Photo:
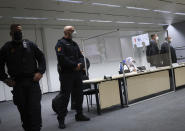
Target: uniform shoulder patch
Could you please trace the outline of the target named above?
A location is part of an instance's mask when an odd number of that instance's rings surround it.
[[[61,52],[62,48],[60,47],[58,47],[57,50],[59,52]]]

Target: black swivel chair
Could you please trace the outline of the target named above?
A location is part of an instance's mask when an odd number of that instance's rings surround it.
[[[84,84],[83,87],[83,95],[86,96],[87,103],[88,111],[89,113],[90,109],[89,111],[89,106],[90,104],[92,108],[93,103],[92,105],[92,96],[96,94],[96,90],[92,88],[90,84]]]

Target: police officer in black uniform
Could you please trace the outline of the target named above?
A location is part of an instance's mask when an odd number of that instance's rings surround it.
[[[41,113],[41,92],[40,88],[39,81],[42,77],[42,75],[45,71],[46,67],[44,55],[43,54],[36,44],[28,40],[23,40],[22,37],[22,29],[21,25],[17,24],[12,24],[10,28],[10,34],[12,38],[12,41],[7,42],[0,50],[0,80],[4,82],[6,84],[11,87],[13,87],[13,100],[19,111],[21,116],[22,126],[23,127],[25,131],[40,131],[41,129],[42,124]],[[8,72],[7,74],[5,71],[5,65],[7,66]]]
[[[77,112],[75,116],[76,121],[87,121],[91,120],[87,117],[83,115],[82,110],[83,99],[82,82],[82,75],[81,70],[83,69],[82,65],[79,61],[79,59],[83,58],[83,56],[81,52],[77,43],[72,40],[75,29],[73,26],[68,26],[64,27],[64,37],[58,41],[55,48],[58,61],[58,66],[60,75],[61,85],[61,98],[58,102],[60,103],[60,107],[59,105],[57,111],[58,116],[57,118],[59,122],[59,128],[64,130],[65,126],[65,117],[67,114],[67,108],[69,101],[71,92],[76,92],[74,93],[75,97],[75,108]]]

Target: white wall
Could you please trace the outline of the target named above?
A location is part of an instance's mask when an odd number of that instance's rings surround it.
[[[183,23],[177,23],[173,25],[171,25],[167,28],[169,33],[169,36],[172,37],[173,41],[172,42],[172,46],[175,47],[184,47],[179,50],[176,50],[177,58],[184,58],[184,59],[180,60],[177,61],[180,62],[185,62],[185,28],[185,22],[181,22]]]
[[[42,33],[40,28],[35,28],[34,32],[35,30],[35,41],[33,38],[33,40],[43,52],[45,56],[44,44],[43,41]],[[41,87],[42,93],[47,93],[48,91],[48,86],[47,73],[45,73],[44,72],[43,77],[40,81],[40,85]],[[48,68],[47,66],[46,68]]]
[[[185,30],[184,32],[185,26],[185,21],[184,23],[174,24],[176,25],[171,25],[167,28],[169,32],[169,36],[172,37],[173,41],[172,40],[172,44],[174,47],[185,46]]]
[[[91,64],[91,66],[89,70],[89,77],[90,79],[103,78],[105,76],[110,76],[118,74],[119,68],[119,61],[115,61],[117,62],[106,62],[98,64]]]
[[[118,61],[122,60],[121,54],[121,50],[120,46],[121,48],[120,39],[119,37],[106,37],[105,40],[105,48],[107,61]]]
[[[133,52],[133,48],[131,39],[131,35],[130,37],[123,37],[120,39],[121,43],[122,53],[123,57],[122,55],[123,59],[126,59],[128,57],[134,57],[133,54],[134,56]]]
[[[55,46],[57,42],[60,38],[62,38],[63,35],[62,30],[58,29],[44,28],[42,33],[43,35],[44,41],[45,53],[47,61],[47,70],[48,84],[49,86],[48,91],[51,92],[58,91],[60,88],[59,78],[57,70],[57,60],[55,50]]]

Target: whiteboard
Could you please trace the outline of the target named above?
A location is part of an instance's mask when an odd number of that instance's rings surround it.
[[[138,47],[143,47],[144,43],[146,47],[147,46],[149,45],[149,34],[147,33],[145,34],[140,35],[136,36],[133,36],[132,39],[133,49],[135,45],[136,47],[140,48]]]

